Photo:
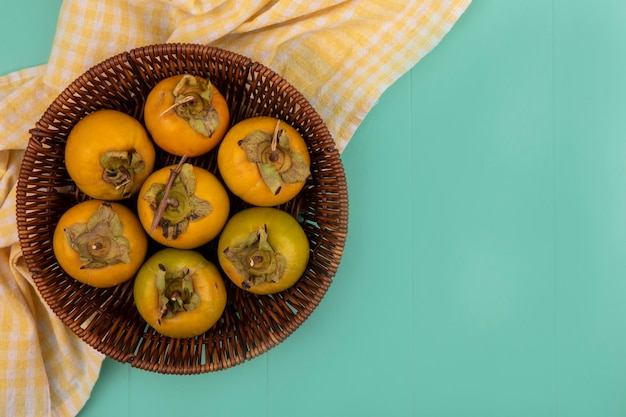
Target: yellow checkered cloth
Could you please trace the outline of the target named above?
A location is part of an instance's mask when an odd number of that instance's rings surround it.
[[[20,251],[15,224],[15,184],[21,158],[29,137],[28,131],[59,93],[78,76],[93,65],[115,54],[143,45],[171,42],[184,42],[209,44],[239,53],[265,64],[281,75],[303,93],[323,117],[341,152],[346,147],[357,127],[387,87],[405,73],[438,44],[470,4],[470,0],[250,0],[244,2],[232,0],[66,0],[62,5],[49,63],[0,77],[0,111],[3,116],[0,128],[0,296],[3,300],[0,315],[0,414],[15,416],[75,416],[84,405],[98,376],[103,357],[74,336],[47,307],[40,297],[25,266]]]

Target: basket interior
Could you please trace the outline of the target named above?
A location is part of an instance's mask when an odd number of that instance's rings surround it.
[[[88,70],[65,89],[50,106],[30,132],[31,137],[24,156],[17,185],[17,227],[25,261],[42,296],[57,316],[88,344],[110,357],[138,368],[161,373],[191,374],[222,370],[258,356],[282,341],[292,333],[309,317],[327,291],[338,268],[347,236],[348,198],[343,166],[327,127],[307,100],[289,83],[267,67],[235,53],[204,45],[186,44],[165,44],[139,48],[111,57]],[[57,221],[66,210],[86,197],[77,191],[64,167],[64,149],[67,136],[76,122],[93,111],[106,108],[121,110],[143,122],[143,104],[150,89],[165,77],[185,73],[207,77],[222,92],[230,107],[231,125],[247,117],[264,115],[276,117],[292,125],[306,140],[311,157],[311,178],[299,196],[280,207],[300,221],[310,241],[311,253],[307,269],[296,285],[278,294],[259,296],[241,290],[226,279],[228,303],[221,320],[203,335],[189,339],[175,339],[162,336],[145,323],[135,308],[132,293],[133,280],[108,289],[98,289],[80,283],[67,275],[57,263],[52,250],[52,237]],[[218,175],[215,150],[188,161]],[[178,162],[179,158],[158,150],[156,168]],[[215,240],[197,250],[217,265]],[[246,203],[231,195],[231,214],[246,207]],[[160,248],[153,241],[150,252]]]

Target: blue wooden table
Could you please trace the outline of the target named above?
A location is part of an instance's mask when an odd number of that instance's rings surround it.
[[[364,121],[342,156],[349,185],[350,215],[348,240],[340,269],[331,288],[313,315],[287,340],[261,357],[223,372],[193,376],[167,376],[134,369],[129,366],[106,359],[100,377],[80,417],[183,415],[166,401],[182,400],[186,415],[208,416],[325,417],[439,416],[444,417],[609,417],[626,415],[626,1],[602,0],[592,3],[579,0],[476,0],[441,44],[388,90]],[[0,23],[0,74],[47,61],[61,0],[2,1]]]

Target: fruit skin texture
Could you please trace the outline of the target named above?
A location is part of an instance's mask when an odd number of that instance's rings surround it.
[[[155,151],[154,146],[142,124],[131,116],[116,110],[102,109],[89,114],[79,121],[69,133],[65,148],[65,160],[66,168],[70,177],[81,191],[94,199],[111,200],[120,200],[127,197],[116,190],[114,186],[103,181],[104,168],[100,165],[100,159],[103,153],[110,151],[128,151],[135,150],[141,157],[145,165],[142,171],[135,174],[132,188],[128,194],[132,195],[139,191],[142,183],[153,170],[155,159]]]
[[[288,213],[279,209],[268,207],[251,207],[237,213],[231,217],[221,233],[218,245],[218,261],[227,277],[238,287],[259,295],[276,293],[284,290],[295,284],[305,271],[309,259],[310,249],[308,238],[299,223]],[[275,251],[280,253],[286,259],[286,267],[278,282],[262,282],[247,289],[243,284],[244,276],[226,256],[224,252],[228,247],[232,247],[243,241],[263,224],[266,225],[269,243]]]
[[[153,139],[158,146],[171,154],[179,156],[186,155],[190,157],[201,155],[210,151],[219,144],[228,129],[230,117],[227,101],[214,85],[211,104],[215,109],[219,117],[219,126],[209,138],[193,130],[185,119],[181,117],[173,110],[168,110],[174,103],[173,91],[178,82],[183,78],[184,74],[167,77],[157,83],[149,93],[144,108],[144,122]]]
[[[165,248],[152,255],[144,264],[137,274],[134,284],[133,294],[136,306],[140,314],[148,324],[163,335],[175,338],[188,338],[197,336],[204,333],[217,323],[225,309],[227,295],[224,283],[219,270],[216,265],[206,259],[196,251]],[[154,275],[158,272],[159,264],[163,264],[168,270],[187,268],[191,271],[194,290],[200,297],[200,304],[195,310],[178,312],[171,318],[158,320],[161,314],[159,306],[159,297]]]
[[[228,219],[230,212],[230,203],[228,193],[217,177],[207,170],[197,166],[193,166],[193,171],[196,181],[195,195],[201,199],[208,201],[213,206],[210,214],[200,219],[190,221],[187,229],[174,239],[169,239],[163,236],[163,229],[159,224],[152,234],[150,230],[155,213],[148,202],[143,198],[152,184],[166,184],[171,170],[175,169],[176,165],[170,165],[154,171],[144,183],[139,193],[137,204],[137,212],[141,223],[145,231],[149,234],[151,238],[165,246],[182,249],[194,249],[217,237]]]
[[[58,262],[68,275],[81,282],[94,287],[105,288],[120,284],[132,278],[140,267],[146,256],[148,241],[147,237],[136,216],[130,209],[118,203],[99,200],[87,200],[71,207],[63,214],[56,225],[53,237],[53,251]],[[119,263],[101,268],[81,268],[82,263],[78,254],[68,243],[64,230],[76,223],[86,223],[93,214],[103,204],[109,204],[119,217],[124,227],[123,236],[130,242],[130,263]]]
[[[258,129],[272,135],[277,125],[277,118],[263,116],[245,119],[232,126],[222,141],[218,151],[218,168],[224,182],[231,192],[252,205],[268,207],[285,203],[295,197],[305,185],[305,181],[283,185],[279,193],[274,195],[262,178],[256,163],[249,161],[245,151],[239,146],[239,142],[251,132]],[[284,130],[290,141],[289,145],[292,151],[299,153],[304,157],[306,162],[310,167],[310,157],[306,143],[302,137],[292,126],[281,122],[279,127]]]

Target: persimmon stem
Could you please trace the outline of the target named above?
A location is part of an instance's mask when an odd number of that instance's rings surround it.
[[[152,234],[159,224],[167,207],[171,202],[169,197],[169,193],[174,182],[181,170],[183,165],[187,158],[186,154],[181,157],[181,159],[175,168],[176,169],[170,170],[170,174],[164,190],[163,195],[155,213],[151,226],[150,230],[150,234]]]
[[[279,131],[280,124],[280,120],[277,120],[277,122],[274,130],[272,139],[271,144],[271,148],[272,152],[276,151],[278,142]]]
[[[167,303],[166,303],[161,310],[158,319],[158,323],[161,324],[161,319],[164,318],[168,311]],[[176,302],[180,296],[180,293],[177,291],[175,291],[170,298],[169,301],[174,302]]]
[[[195,97],[192,96],[188,96],[176,102],[159,114],[160,118],[161,117],[173,109],[181,105],[191,101],[195,100]]]

